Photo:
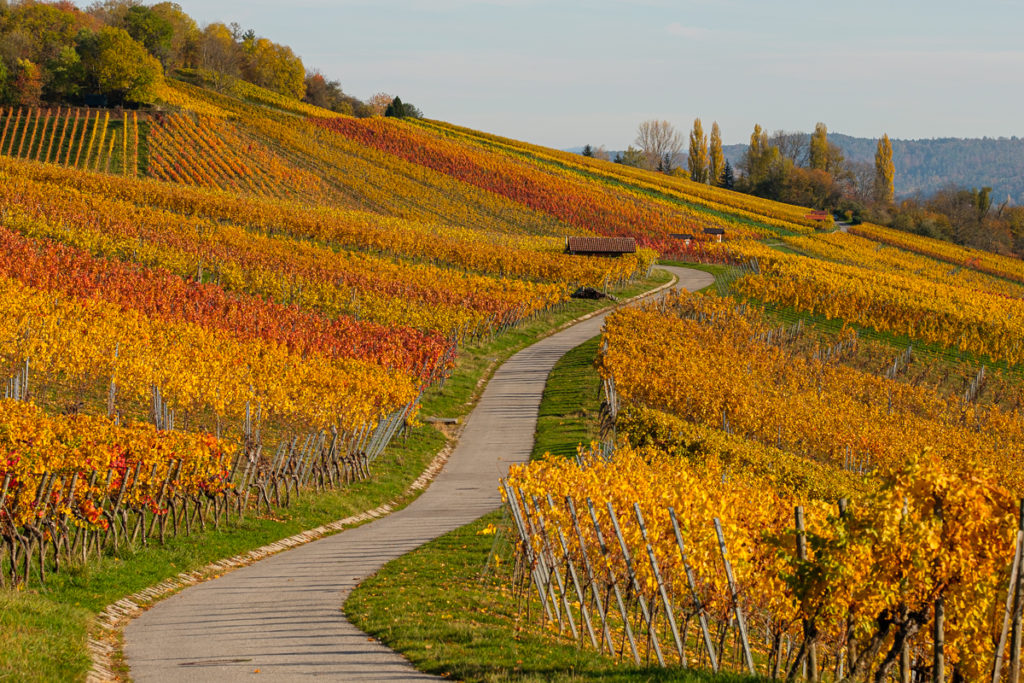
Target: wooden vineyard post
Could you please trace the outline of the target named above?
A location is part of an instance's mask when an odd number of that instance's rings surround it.
[[[52,125],[46,152],[45,157],[42,158],[42,161],[47,162],[51,159],[53,147],[55,141],[57,128],[59,123],[62,123],[61,116],[62,108],[58,107],[56,114],[54,116],[53,125]]]
[[[697,592],[695,579],[691,568],[688,562],[684,544],[676,516],[673,508],[669,506],[668,511],[679,551],[691,594],[694,608],[697,614],[710,664],[715,672],[719,670],[719,665],[707,621],[706,612]]]
[[[581,585],[575,565],[570,555],[567,542],[560,526],[556,522],[554,526],[563,555],[563,560],[573,584],[580,607],[580,613],[592,644],[595,649],[599,649],[597,640],[589,613],[586,606],[584,593],[584,589]],[[555,507],[553,499],[549,492],[546,497],[550,510],[554,511]]]
[[[14,111],[13,107],[8,107],[6,113],[1,106],[0,109],[0,116],[4,116],[4,124],[2,132],[0,135],[0,154],[3,153],[4,144],[7,138],[7,134]]]
[[[52,115],[52,109],[47,108],[46,112],[41,124],[42,128],[34,158],[31,152],[31,144],[29,151],[29,157],[37,161],[40,160],[42,151],[46,137],[46,130]],[[37,137],[35,129],[34,128],[33,137],[33,141]],[[37,118],[37,126],[40,124]]]
[[[552,612],[561,629],[562,616],[552,579],[553,574],[544,555],[543,543],[541,549],[534,552],[534,560],[537,565],[545,591],[545,598],[550,598]],[[528,500],[524,492],[520,489],[518,494],[522,502],[520,512],[524,527],[528,537],[535,537],[542,539],[528,505]]]
[[[640,666],[641,660],[636,645],[626,606],[617,583],[617,579],[609,557],[608,549],[603,537],[592,500],[588,498],[587,502],[589,514],[594,528],[597,541],[608,572],[610,582],[622,617],[625,636],[628,641],[635,663]]]
[[[534,554],[531,540],[521,516],[514,490],[503,480],[501,484],[506,493],[508,503],[512,513],[512,517],[518,533],[522,541],[532,577],[543,605],[547,618],[553,620],[551,611],[548,606],[547,594],[540,576],[538,567],[534,559]]]
[[[586,544],[582,530],[579,524],[578,517],[574,502],[571,497],[566,496],[566,504],[569,509],[574,529],[577,535],[585,571],[587,575],[596,607],[602,622],[602,639],[606,646],[610,655],[614,655],[614,649],[612,645],[610,629],[607,623],[607,612],[600,596],[592,566],[590,562]]]
[[[128,114],[127,110],[122,110],[122,176],[128,176],[128,139],[129,131]]]
[[[808,665],[808,678],[811,683],[817,683],[819,679],[817,651],[815,640],[815,627],[812,620],[804,619],[803,624],[805,647],[801,649],[801,653],[806,653]],[[794,511],[796,531],[797,553],[798,559],[802,563],[807,561],[807,547],[803,506],[797,506]]]
[[[18,128],[22,117],[22,108],[19,106],[11,131],[11,135],[9,145],[6,153],[11,156],[15,156],[14,151],[15,151],[14,144],[18,132]]]
[[[1021,580],[1024,573],[1024,567],[1019,567],[1014,587],[1014,604],[1012,620],[1011,639],[1010,683],[1020,683],[1022,633],[1022,615],[1024,615],[1024,581]],[[1019,530],[1024,528],[1024,498],[1020,503]]]
[[[524,504],[528,504],[528,500],[532,501],[533,507],[533,515],[537,521],[537,526],[540,531],[540,536],[543,546],[543,551],[547,553],[552,574],[558,587],[564,612],[574,640],[579,640],[579,634],[572,613],[566,590],[547,531],[547,527],[536,499],[531,496],[529,499],[520,491]],[[561,632],[561,619],[559,624]]]
[[[933,675],[932,679],[933,683],[945,683],[944,631],[945,614],[944,605],[944,597],[940,596],[935,602],[934,609],[935,613],[934,618],[934,628],[933,635],[934,639],[933,666]]]
[[[734,611],[740,635],[743,653],[748,670],[751,675],[756,675],[756,672],[750,649],[746,625],[742,609],[739,602],[739,597],[731,565],[728,557],[726,544],[720,520],[716,517],[713,521],[731,595],[733,601]]]
[[[991,683],[998,683],[1001,678],[1003,660],[1011,618],[1014,608],[1015,587],[1017,582],[1017,575],[1020,570],[1022,543],[1024,539],[1024,532],[1018,530],[1016,537],[1015,549],[1007,591],[1007,596],[1003,614],[1003,620],[998,643],[996,649]]]
[[[82,152],[89,127],[90,115],[90,110],[86,109],[82,121],[82,127],[78,142],[76,149],[75,160],[73,166],[79,167],[82,155]]]
[[[664,668],[665,664],[659,641],[655,630],[652,616],[642,592],[633,564],[631,556],[620,527],[617,516],[609,500],[606,505],[627,569],[628,576],[638,601],[643,618],[647,625],[648,637],[653,645],[656,657],[660,666]]]
[[[22,129],[16,156],[22,159],[26,140],[29,136],[29,127],[32,121],[32,108],[26,108],[26,118]],[[38,125],[39,108],[36,106],[36,124]]]
[[[641,534],[646,546],[647,553],[670,628],[677,650],[681,666],[686,666],[685,648],[684,643],[680,636],[674,614],[653,549],[649,541],[645,524],[638,503],[634,503],[634,511]]]
[[[74,145],[76,135],[78,127],[80,115],[80,110],[76,108],[74,117],[69,136],[67,130],[69,121],[66,121],[62,135],[61,143],[63,144],[66,136],[67,140],[63,164],[66,168],[70,163],[71,153],[71,149]],[[58,158],[60,150],[58,148]],[[70,111],[69,118],[70,120]]]

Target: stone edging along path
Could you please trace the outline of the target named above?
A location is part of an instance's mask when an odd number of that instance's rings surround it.
[[[353,587],[388,561],[450,530],[471,521],[501,504],[495,483],[511,464],[529,459],[540,397],[550,368],[568,350],[599,333],[608,308],[573,322],[570,326],[520,351],[498,368],[464,426],[458,443],[443,450],[408,491],[423,489],[440,469],[436,482],[406,508],[394,512],[395,502],[315,529],[174,578],[110,605],[99,617],[106,636],[91,641],[94,666],[90,681],[111,680],[115,647],[106,643],[126,626],[124,652],[135,681],[234,681],[259,673],[274,680],[292,680],[319,674],[343,680],[435,679],[414,670],[404,659],[351,626],[339,610]],[[676,276],[678,285],[692,290],[711,284],[711,276],[698,270],[664,267]],[[337,530],[372,519],[376,521],[332,535]],[[648,297],[675,284],[669,283],[637,298]],[[173,593],[147,612],[145,607]]]

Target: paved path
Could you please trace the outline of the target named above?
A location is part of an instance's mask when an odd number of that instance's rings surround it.
[[[390,561],[447,532],[472,521],[501,505],[496,483],[512,464],[527,461],[531,453],[540,398],[550,369],[564,353],[601,332],[603,314],[573,326],[522,350],[499,367],[467,421],[460,439],[443,471],[424,493],[409,506],[376,521],[283,553],[185,590],[160,603],[127,625],[124,650],[134,680],[141,683],[187,681],[227,682],[252,679],[257,668],[260,680],[289,681],[318,676],[340,681],[365,680],[380,681],[441,680],[416,671],[405,659],[370,638],[347,621],[340,607],[354,586]],[[711,284],[714,278],[702,271],[665,267],[679,278],[678,287],[694,290]]]

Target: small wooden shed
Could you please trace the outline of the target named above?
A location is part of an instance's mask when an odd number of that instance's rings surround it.
[[[631,254],[636,252],[636,240],[631,238],[592,237],[566,236],[565,254],[577,255],[618,257],[624,254]]]
[[[829,220],[830,214],[826,211],[820,210],[816,210],[804,216],[807,219],[816,222],[815,230],[819,230],[824,229],[825,222]]]
[[[703,233],[711,238],[715,238],[718,242],[722,242],[725,230],[721,228],[704,228]]]
[[[685,233],[670,233],[670,237],[677,240],[682,240],[686,246],[689,246],[694,238],[693,234]]]

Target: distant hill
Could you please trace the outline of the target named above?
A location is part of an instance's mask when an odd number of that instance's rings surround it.
[[[994,201],[1001,202],[1009,196],[1012,204],[1024,205],[1024,137],[971,139],[947,138],[912,140],[893,139],[893,155],[896,168],[895,189],[898,196],[909,196],[918,193],[927,196],[950,184],[969,187],[992,186]],[[829,132],[829,140],[839,146],[849,160],[873,163],[877,139],[861,138]],[[735,166],[747,149],[745,143],[723,146],[724,155]],[[581,152],[581,147],[569,151]]]

